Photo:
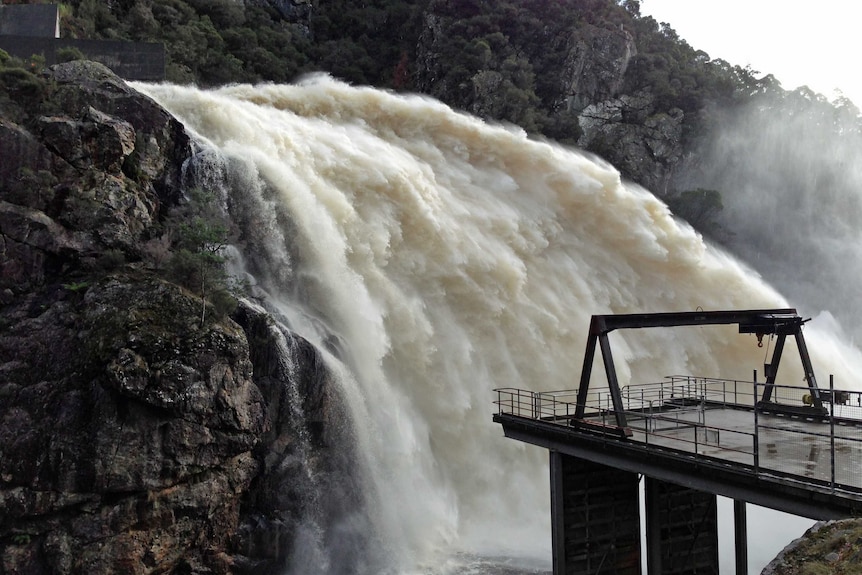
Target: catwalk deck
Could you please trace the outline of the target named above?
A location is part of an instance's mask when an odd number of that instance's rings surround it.
[[[622,389],[627,427],[623,433],[616,426],[616,416],[609,399],[599,396],[580,419],[574,418],[576,391],[538,393],[513,389],[498,389],[498,411],[493,419],[502,425],[507,436],[568,454],[725,496],[816,519],[838,518],[858,514],[862,508],[862,398],[859,392],[834,392],[844,403],[824,402],[826,414],[813,409],[806,411],[805,388],[772,388],[782,402],[755,408],[753,398],[762,395],[757,390],[765,384],[675,376],[662,383]],[[789,405],[799,405],[799,410],[782,409]],[[739,401],[751,397],[751,406]],[[831,392],[824,391],[824,397],[831,400]]]

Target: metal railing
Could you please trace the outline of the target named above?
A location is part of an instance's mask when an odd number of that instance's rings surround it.
[[[770,405],[776,408],[762,411],[755,407],[764,390],[764,383],[675,375],[655,383],[624,386],[621,390],[624,412],[632,434],[625,440],[618,435],[597,435],[608,441],[625,441],[651,449],[669,450],[691,458],[734,463],[755,474],[773,474],[846,491],[862,492],[862,404],[862,391],[835,390],[831,376],[829,388],[819,390],[825,412],[814,409],[808,387],[773,385]],[[498,413],[540,421],[572,429],[580,422],[599,424],[592,430],[616,426],[615,412],[608,389],[590,390],[583,406],[583,418],[574,420],[578,407],[576,390],[537,392],[511,388],[496,390]],[[794,408],[782,413],[781,406]]]

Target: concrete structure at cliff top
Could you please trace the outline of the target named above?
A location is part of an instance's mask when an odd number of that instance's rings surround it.
[[[119,76],[127,80],[160,81],[165,79],[165,51],[163,43],[133,42],[60,38],[60,17],[58,5],[16,5],[0,6],[0,49],[17,58],[25,59],[37,55],[43,55],[46,65],[56,64],[60,59],[57,54],[64,49],[74,49],[79,51],[88,59],[102,63]]]

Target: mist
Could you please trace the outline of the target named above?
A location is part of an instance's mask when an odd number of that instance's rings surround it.
[[[770,90],[737,108],[715,112],[715,130],[693,156],[697,159],[680,172],[675,185],[681,190],[702,188],[720,191],[724,208],[715,221],[721,228],[721,242],[752,267],[806,315],[824,315],[824,321],[834,322],[833,331],[851,341],[862,341],[862,301],[858,296],[858,286],[862,278],[862,136],[858,111],[847,99],[834,105],[807,89],[792,91]]]

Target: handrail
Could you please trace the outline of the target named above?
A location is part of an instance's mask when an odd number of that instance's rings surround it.
[[[624,414],[632,433],[625,441],[651,448],[675,450],[690,457],[728,460],[750,468],[755,475],[779,472],[803,481],[813,481],[837,489],[862,492],[862,469],[856,471],[856,464],[844,465],[853,445],[862,444],[862,391],[836,390],[831,377],[828,391],[822,390],[821,399],[829,414],[825,420],[816,409],[809,412],[815,416],[806,421],[806,387],[772,384],[772,401],[767,406],[793,406],[789,416],[769,415],[769,410],[759,415],[758,398],[765,383],[676,375],[654,383],[627,385],[621,389]],[[607,441],[621,441],[621,436],[596,433],[602,429],[613,429],[617,420],[612,399],[607,389],[589,390],[582,405],[578,405],[578,389],[538,392],[514,388],[495,389],[497,413],[539,421],[577,431],[580,424],[591,423],[598,426],[587,430],[593,435]],[[707,425],[707,414],[714,409],[728,409],[752,414],[750,428],[733,427],[712,416]],[[805,468],[803,475],[790,470],[803,464]],[[576,419],[576,413],[583,413],[583,418]]]

